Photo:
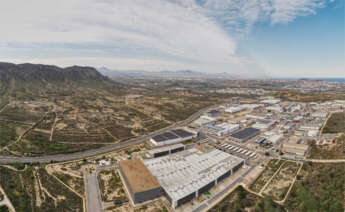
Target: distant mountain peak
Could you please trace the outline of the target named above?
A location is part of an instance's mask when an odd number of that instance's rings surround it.
[[[48,65],[36,64],[26,63],[22,64],[2,63],[0,61],[0,80],[7,79],[13,79],[18,81],[31,82],[37,81],[46,82],[51,82],[84,81],[110,81],[110,79],[99,72],[93,67],[73,66],[65,68],[61,68],[56,66]]]

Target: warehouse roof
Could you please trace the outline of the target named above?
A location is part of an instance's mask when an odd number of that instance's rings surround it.
[[[172,130],[172,132],[178,136],[183,138],[192,136],[195,135],[191,133],[182,129],[175,129],[177,130]]]
[[[145,160],[144,162],[148,168],[157,179],[168,195],[174,200],[178,200],[194,192],[208,184],[229,171],[234,167],[245,160],[216,149],[206,153],[203,153],[193,148],[171,155],[153,159]]]
[[[131,189],[134,193],[149,190],[155,188],[160,187],[160,185],[157,180],[153,176],[149,170],[140,159],[135,159],[131,160],[120,161],[120,166],[128,182]]]
[[[161,142],[172,139],[177,139],[178,137],[178,136],[170,132],[164,132],[166,133],[162,133],[152,137],[156,142]]]
[[[231,135],[233,137],[239,139],[244,139],[253,135],[260,133],[260,130],[255,128],[246,128],[244,129],[239,131]]]

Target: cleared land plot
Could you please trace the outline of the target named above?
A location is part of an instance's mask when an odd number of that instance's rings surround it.
[[[345,135],[343,135],[341,136],[336,138],[335,143],[327,145],[322,146],[314,145],[311,146],[311,149],[309,154],[308,157],[314,159],[344,159],[345,157]]]
[[[269,162],[265,168],[265,169],[255,181],[250,187],[250,189],[256,192],[260,192],[260,191],[268,181],[279,168],[282,164],[284,162],[283,160],[273,159],[269,161]]]
[[[122,200],[127,200],[126,196],[121,179],[117,171],[115,170],[104,170],[100,172],[99,173],[98,178],[100,182],[101,189],[103,196],[103,200],[107,202],[107,201]]]
[[[274,203],[272,199],[268,197],[262,198],[247,191],[241,186],[239,186],[231,193],[227,196],[220,202],[211,209],[210,208],[209,212],[244,212],[248,211],[263,212],[277,212],[286,211],[283,207],[278,205]]]
[[[285,204],[289,211],[303,212],[306,211],[331,212],[343,212],[344,208],[345,170],[345,163],[332,164],[322,163],[304,163],[302,170]]]
[[[272,196],[273,199],[278,200],[282,200],[285,196],[295,177],[297,173],[298,169],[300,165],[298,163],[288,161],[290,162],[285,162],[284,164],[277,174],[266,188],[263,193],[267,195]]]
[[[339,113],[333,113],[329,119],[328,119],[326,124],[323,129],[322,133],[345,133],[345,112],[341,112]]]

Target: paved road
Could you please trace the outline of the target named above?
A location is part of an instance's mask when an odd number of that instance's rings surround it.
[[[0,164],[4,164],[15,163],[19,162],[22,163],[31,163],[35,162],[44,163],[49,163],[53,161],[59,162],[66,161],[81,159],[94,156],[105,153],[114,151],[128,146],[137,144],[149,139],[150,137],[166,131],[168,131],[177,127],[181,127],[193,121],[199,117],[203,113],[215,107],[213,106],[211,107],[205,108],[199,111],[192,115],[187,119],[183,121],[175,123],[175,124],[170,126],[141,137],[131,139],[127,141],[116,144],[110,145],[105,146],[97,149],[93,149],[81,152],[65,154],[52,155],[37,157],[22,157],[4,156],[0,156]]]
[[[86,202],[87,212],[101,212],[105,211],[103,209],[100,191],[96,173],[98,173],[95,171],[91,173],[91,174],[87,172],[84,172],[85,177],[86,193],[86,197],[87,201]]]
[[[219,198],[223,197],[228,191],[232,189],[235,185],[239,184],[242,179],[246,177],[246,175],[250,173],[255,167],[253,166],[249,168],[244,174],[240,176],[233,182],[224,189],[218,193],[210,199],[203,203],[197,208],[192,211],[195,212],[201,212],[205,210],[210,204],[210,206],[214,204],[218,201],[219,201]]]

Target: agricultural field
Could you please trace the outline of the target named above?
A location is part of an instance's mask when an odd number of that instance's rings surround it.
[[[126,200],[127,198],[122,184],[121,179],[117,171],[118,170],[103,170],[99,172],[98,177],[101,190],[103,198],[103,201],[110,202],[108,201],[121,200]]]
[[[338,113],[333,113],[327,121],[327,122],[323,129],[322,133],[326,134],[327,133],[345,133],[345,112],[342,112]]]
[[[309,154],[308,157],[314,159],[345,159],[345,134],[342,134],[335,139],[335,142],[327,145],[321,145],[323,146],[313,144],[312,146],[311,144],[311,149]]]
[[[58,181],[52,176],[48,174],[44,168],[39,166],[28,166],[24,171],[17,171],[4,167],[0,167],[0,184],[11,201],[17,212],[44,211],[66,211],[81,212],[83,207],[83,200],[78,196]]]
[[[276,159],[271,159],[265,167],[265,169],[260,175],[249,188],[255,192],[260,192],[261,190],[273,175],[279,168],[283,163],[285,161]]]
[[[286,207],[291,211],[302,212],[307,211],[330,212],[343,212],[344,208],[345,170],[345,163],[304,163],[301,172],[297,177],[297,180],[285,204]]]
[[[232,192],[227,196],[220,202],[208,211],[211,212],[244,212],[248,211],[263,212],[281,212],[286,210],[283,207],[273,202],[273,200],[269,197],[262,198],[245,190],[241,185]]]
[[[269,184],[265,189],[263,192],[264,195],[270,196],[275,200],[283,200],[286,195],[287,192],[294,180],[296,176],[298,170],[300,166],[300,164],[293,162],[288,161],[284,163],[282,167]]]

